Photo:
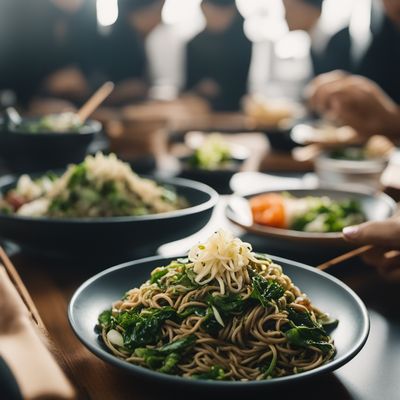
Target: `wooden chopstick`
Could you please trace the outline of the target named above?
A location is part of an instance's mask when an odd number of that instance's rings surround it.
[[[318,269],[323,271],[328,269],[347,260],[365,253],[370,250],[371,250],[373,246],[371,245],[367,245],[362,247],[361,247],[348,252],[333,259],[319,265],[317,268]]]
[[[34,321],[37,325],[42,331],[46,331],[45,326],[35,305],[27,289],[19,275],[16,269],[7,255],[3,248],[0,245],[0,260],[4,266],[7,273],[10,279],[14,285],[24,303],[31,314]]]
[[[114,88],[114,83],[109,81],[101,86],[88,100],[79,110],[77,114],[83,124],[87,119],[112,92]]]

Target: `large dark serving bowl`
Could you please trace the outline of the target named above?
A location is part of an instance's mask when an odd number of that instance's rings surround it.
[[[203,184],[183,179],[173,178],[171,179],[155,179],[159,184],[169,186],[175,189],[177,194],[186,198],[190,205],[188,208],[170,212],[141,216],[116,217],[104,218],[71,218],[25,217],[21,216],[0,214],[0,237],[17,244],[27,250],[46,257],[61,257],[78,261],[96,261],[101,260],[103,264],[120,262],[139,256],[154,254],[157,248],[163,244],[184,238],[197,232],[206,225],[218,200],[218,195],[213,189]],[[0,182],[0,194],[4,194],[16,185],[16,179],[2,178]]]
[[[222,398],[227,398],[227,391],[247,391],[251,389],[266,389],[284,384],[296,384],[303,379],[316,376],[336,369],[348,362],[359,352],[365,343],[369,332],[369,321],[367,311],[364,305],[357,295],[348,287],[337,279],[325,273],[300,263],[277,257],[270,257],[276,262],[282,266],[285,272],[301,290],[308,294],[315,305],[339,320],[339,324],[333,331],[331,335],[335,342],[337,353],[333,360],[312,370],[290,376],[260,381],[244,382],[216,381],[208,381],[194,380],[153,371],[129,363],[116,357],[108,352],[95,331],[98,315],[130,289],[139,286],[149,278],[150,273],[155,267],[168,264],[171,260],[158,257],[153,257],[124,264],[108,269],[96,275],[87,281],[76,291],[69,305],[69,319],[74,332],[87,348],[105,361],[118,367],[123,371],[134,374],[141,379],[147,380],[153,384],[171,384],[177,393],[182,387],[189,387],[197,391],[204,391],[206,398],[216,390],[224,391]]]
[[[232,157],[228,167],[210,170],[195,167],[190,165],[190,157],[183,157],[179,159],[181,168],[179,176],[183,178],[190,179],[207,184],[221,194],[228,194],[232,193],[229,184],[231,179],[234,174],[239,172],[244,163],[248,157],[247,154],[241,158],[237,157]]]
[[[36,172],[51,169],[63,168],[69,164],[82,162],[87,152],[89,146],[97,134],[101,132],[102,127],[100,123],[96,121],[88,120],[77,133],[43,132],[37,132],[33,133],[9,129],[0,123],[0,156],[4,161],[9,170],[16,173],[29,172]],[[35,119],[24,119],[25,123],[35,121]]]

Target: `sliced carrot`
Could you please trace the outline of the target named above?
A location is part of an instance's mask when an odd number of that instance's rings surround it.
[[[279,194],[271,193],[256,196],[250,199],[250,207],[252,211],[253,217],[254,222],[260,224],[267,225],[272,227],[283,228],[285,227],[285,215],[284,198]]]

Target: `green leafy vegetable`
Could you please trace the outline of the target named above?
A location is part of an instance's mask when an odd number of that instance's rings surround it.
[[[184,309],[184,311],[179,314],[179,317],[183,319],[186,318],[191,315],[194,315],[202,317],[206,316],[207,312],[207,308],[198,306],[189,306]]]
[[[330,316],[325,314],[318,318],[318,323],[320,323],[325,330],[326,331],[331,331],[335,328],[336,328],[339,322],[337,319],[332,318],[328,317]]]
[[[318,322],[312,319],[311,314],[307,312],[301,312],[297,311],[292,307],[288,307],[288,318],[290,322],[291,329],[287,330],[285,334],[291,344],[307,348],[311,346],[318,348],[325,354],[334,350],[334,346],[328,342],[328,336],[322,325]]]
[[[345,226],[363,222],[365,219],[360,203],[355,200],[334,201],[326,198],[321,198],[320,201],[304,214],[296,218],[291,225],[291,229],[302,231],[319,232],[341,232]]]
[[[257,299],[261,303],[263,307],[267,307],[272,300],[277,300],[283,296],[286,290],[278,283],[271,279],[266,279],[259,275],[252,275],[252,281],[253,291],[251,295],[252,298]]]
[[[196,339],[195,335],[191,335],[174,341],[157,348],[137,348],[135,351],[135,355],[144,359],[147,366],[151,369],[166,373],[172,373],[184,354],[195,344]]]
[[[245,303],[243,299],[237,294],[229,293],[228,295],[222,296],[213,296],[209,295],[206,301],[209,307],[207,309],[206,313],[206,317],[202,324],[202,328],[208,333],[212,335],[216,335],[221,328],[232,316],[240,314],[244,312],[245,307]],[[222,326],[220,321],[217,320],[222,319]]]
[[[105,328],[107,328],[111,326],[112,322],[112,314],[111,310],[105,310],[99,315],[98,320],[99,324]]]
[[[180,259],[176,261],[172,261],[168,266],[158,268],[151,274],[150,283],[156,283],[159,287],[163,287],[160,282],[163,276],[167,274],[169,270],[177,270],[181,271],[172,276],[168,283],[169,286],[183,286],[189,290],[194,289],[198,287],[198,285],[195,281],[195,275],[192,268],[188,267],[186,263],[180,263]]]
[[[87,180],[86,177],[86,167],[85,163],[82,163],[75,166],[71,175],[70,176],[68,184],[68,188],[72,189],[79,185],[85,184]]]
[[[219,168],[228,162],[232,160],[232,155],[229,146],[223,138],[219,135],[213,135],[209,136],[200,147],[196,149],[193,155],[189,160],[189,163],[192,167],[210,170],[214,170]]]
[[[192,376],[193,379],[204,380],[224,380],[226,379],[225,372],[222,367],[218,366],[212,366],[209,371],[201,374],[197,374]]]
[[[169,270],[168,269],[167,267],[161,267],[159,268],[158,268],[151,273],[150,283],[152,284],[156,283],[159,287],[160,283],[160,279],[167,274]]]
[[[266,254],[260,253],[254,253],[255,258],[259,260],[264,261],[272,262],[272,261]]]
[[[361,161],[369,159],[367,151],[363,148],[351,147],[345,147],[347,148],[336,149],[332,150],[329,154],[330,158],[341,160],[356,161]]]
[[[235,314],[241,314],[244,310],[244,302],[240,295],[232,293],[230,293],[224,296],[215,296],[209,295],[207,299],[207,304],[214,306],[218,309],[221,315],[227,316]]]
[[[303,326],[313,328],[318,328],[322,334],[325,333],[325,332],[322,327],[317,321],[313,320],[310,313],[305,311],[301,311],[301,312],[296,310],[292,307],[288,307],[287,312],[288,310],[288,317],[289,319],[294,325],[299,326]]]
[[[274,376],[273,375],[273,373],[275,369],[277,362],[277,356],[274,352],[273,354],[270,363],[265,369],[264,373],[266,378]]]
[[[288,330],[285,334],[291,344],[307,348],[311,346],[318,348],[325,354],[330,352],[334,350],[334,346],[326,341],[329,339],[326,335],[321,334],[318,328],[311,328],[303,326],[299,326]]]
[[[107,323],[110,321],[108,325],[102,325],[106,327],[109,326],[113,327],[120,326],[123,330],[122,334],[124,342],[124,347],[128,349],[134,349],[141,346],[147,345],[156,344],[160,337],[161,329],[162,325],[166,320],[171,319],[175,320],[177,316],[175,309],[169,306],[158,309],[151,309],[141,310],[135,309],[121,313],[109,319],[108,314],[102,313],[99,318]]]

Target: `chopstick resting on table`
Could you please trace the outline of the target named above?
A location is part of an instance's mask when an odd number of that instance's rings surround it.
[[[0,247],[0,330],[0,352],[1,356],[17,383],[22,398],[29,400],[49,399],[60,400],[71,400],[76,398],[75,390],[56,359],[55,352],[61,355],[54,346],[35,306],[17,271],[2,248]],[[50,346],[54,348],[50,352]]]
[[[4,266],[10,279],[14,285],[24,303],[31,314],[34,321],[41,330],[46,331],[45,326],[35,305],[28,291],[14,266],[8,257],[4,250],[0,245],[0,261]]]
[[[319,265],[317,268],[318,269],[323,271],[328,269],[336,265],[355,257],[365,253],[372,249],[373,245],[368,245],[361,247],[348,252],[333,259]]]

